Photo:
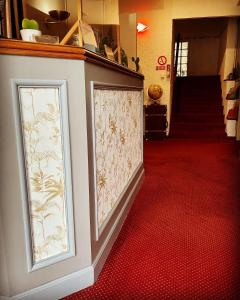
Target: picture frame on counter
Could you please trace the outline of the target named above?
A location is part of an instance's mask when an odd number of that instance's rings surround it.
[[[115,60],[114,54],[112,48],[108,47],[105,43],[104,47],[105,53],[107,58],[112,61],[116,61]]]

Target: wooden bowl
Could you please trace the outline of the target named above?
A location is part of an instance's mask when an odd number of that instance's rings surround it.
[[[65,21],[70,15],[71,14],[67,11],[56,10],[52,10],[48,12],[51,18],[52,18],[58,21]]]

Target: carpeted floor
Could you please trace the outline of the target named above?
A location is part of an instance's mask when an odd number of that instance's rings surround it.
[[[240,164],[237,159],[235,143],[227,141],[219,141],[170,140],[161,142],[146,142],[145,147],[145,164],[146,178],[126,221],[103,270],[94,286],[65,298],[66,300],[87,299],[173,299],[240,299],[240,280],[239,276],[240,262],[240,215],[239,211],[240,191]]]
[[[201,87],[202,93],[199,99],[199,88],[196,82],[190,85],[191,89],[181,91],[183,98],[179,113],[173,121],[173,137],[165,141],[145,142],[145,167],[146,175],[145,180],[99,278],[95,285],[65,298],[65,300],[75,300],[79,299],[100,300],[156,299],[186,300],[190,299],[203,300],[207,299],[220,300],[240,299],[240,207],[240,162],[237,157],[236,143],[225,138],[223,125],[222,112],[218,104],[220,100],[218,79],[214,79],[218,86],[215,91],[212,86]],[[217,93],[217,97],[213,97],[212,107],[206,105],[206,94],[209,99]],[[198,104],[190,102],[198,99]],[[190,100],[189,106],[185,105]]]

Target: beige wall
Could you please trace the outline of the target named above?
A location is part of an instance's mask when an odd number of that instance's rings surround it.
[[[215,75],[219,74],[218,73],[218,65],[219,43],[219,38],[196,38],[190,40],[189,45],[189,54],[188,75],[191,76]]]
[[[221,68],[225,53],[226,47],[227,36],[228,22],[229,19],[227,17],[227,25],[223,31],[221,33],[219,37],[219,48],[218,65],[218,73],[219,73]]]
[[[82,5],[83,17],[86,22],[90,24],[119,24],[119,13],[118,0],[82,0]]]
[[[24,0],[25,5],[31,6],[32,7],[46,14],[48,14],[48,11],[56,9],[63,10],[65,9],[65,0],[50,0],[52,1],[44,0]]]
[[[55,9],[58,10],[65,10],[65,1],[63,0],[55,0],[51,1],[43,0],[25,0],[25,17],[29,18],[30,19],[35,19],[39,24],[40,29],[42,32],[42,34],[59,36],[60,40],[64,37],[68,30],[67,23],[64,22],[55,24],[46,24],[46,19],[49,18],[48,12]]]
[[[201,38],[212,37],[219,37],[219,36],[223,31],[226,27],[228,18],[224,17],[216,17],[214,18],[199,18],[187,19],[175,20],[174,23],[175,28],[177,33],[180,33],[181,37],[181,38],[185,39],[198,38],[203,37]]]
[[[170,104],[170,79],[165,78],[161,79],[161,71],[157,71],[155,70],[157,63],[158,57],[162,55],[166,56],[168,61],[167,63],[171,64],[172,28],[171,10],[172,8],[169,1],[166,3],[163,9],[155,10],[151,10],[144,12],[138,12],[137,17],[138,21],[141,21],[149,26],[149,30],[142,33],[138,34],[137,43],[137,54],[140,58],[140,64],[142,73],[145,75],[145,102],[148,102],[147,90],[150,84],[160,84],[163,89],[163,95],[161,99],[162,104]],[[168,109],[168,120],[170,117]]]
[[[220,43],[220,37],[222,33],[226,28],[228,18],[224,17],[217,17],[215,18],[197,18],[191,19],[177,20],[174,22],[174,26],[176,34],[180,34],[181,40],[188,41],[189,43],[188,75],[201,75],[214,75],[218,74],[219,67],[219,63]]]
[[[237,27],[238,25],[238,30],[237,39],[238,43],[237,48],[237,61],[240,65],[240,22],[238,22]]]
[[[128,58],[128,67],[134,70],[135,70],[135,65],[133,61],[132,63],[131,57],[136,57],[137,53],[137,45],[136,24],[136,14],[134,13],[121,13],[119,17],[120,21],[120,44],[121,46],[124,50]]]
[[[119,12],[118,1],[116,0],[82,0],[82,9],[83,19],[91,24],[118,24],[119,22]],[[68,27],[70,28],[77,20],[77,12],[78,0],[66,0],[67,4],[67,8],[70,13],[70,16],[68,20]]]
[[[140,63],[142,71],[145,76],[145,92],[150,83],[159,83],[163,88],[162,103],[168,104],[170,111],[170,80],[160,80],[160,73],[154,69],[157,63],[158,55],[166,55],[169,62],[171,61],[172,31],[172,25],[173,19],[196,18],[227,16],[236,16],[240,15],[240,7],[236,5],[236,0],[204,0],[200,1],[192,0],[163,0],[159,1],[153,0],[145,1],[131,0],[133,1],[120,0],[120,11],[128,12],[137,12],[137,20],[145,21],[151,28],[143,34],[138,34],[137,48],[137,52],[140,59]],[[145,94],[145,102],[147,99],[146,92]],[[170,116],[168,111],[168,118]]]
[[[143,12],[151,10],[157,10],[162,9],[164,8],[165,0],[147,0],[149,1],[143,0],[119,0],[119,6],[120,12],[133,12],[131,13],[139,12]],[[173,0],[171,0],[167,2],[171,2]]]
[[[196,18],[208,17],[235,16],[240,14],[240,8],[237,4],[237,0],[203,0],[199,1],[193,0],[172,0],[172,15],[173,19]]]
[[[225,79],[227,75],[232,72],[234,65],[236,52],[236,48],[237,28],[237,18],[230,18],[228,22],[227,32],[226,41],[226,47],[221,66],[220,71],[220,73]]]
[[[41,30],[43,34],[55,35],[59,36],[61,40],[72,26],[77,20],[78,14],[78,0],[24,0],[24,7],[25,17],[32,19],[36,19],[38,22]],[[118,0],[82,0],[83,19],[90,24],[119,24],[119,13]],[[54,23],[50,24],[51,23],[46,24],[46,19],[49,18],[48,12],[55,9],[58,10],[65,10],[67,9],[70,13],[70,15],[66,22],[63,22],[55,24]]]

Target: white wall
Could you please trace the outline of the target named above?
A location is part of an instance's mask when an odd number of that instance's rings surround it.
[[[224,81],[230,73],[232,73],[235,62],[236,49],[237,27],[237,18],[229,18],[228,25],[225,31],[222,33],[220,41],[220,49],[221,53],[220,57],[221,59],[219,62],[219,73],[221,80],[222,93],[223,103],[223,111],[226,116],[227,112],[227,105],[226,96],[230,88],[234,86],[234,81]]]

